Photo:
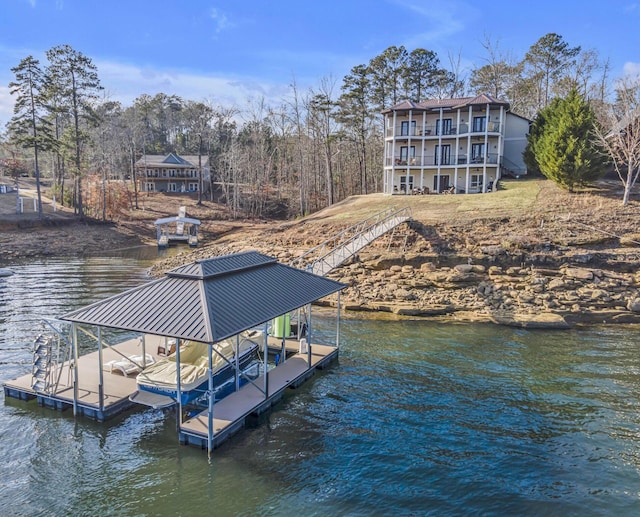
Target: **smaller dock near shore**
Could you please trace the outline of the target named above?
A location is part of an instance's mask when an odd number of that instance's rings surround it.
[[[198,229],[201,223],[198,219],[186,217],[186,208],[181,206],[177,217],[169,217],[158,219],[154,222],[156,229],[158,247],[162,248],[167,247],[173,243],[185,243],[192,247],[198,246]]]
[[[175,406],[179,442],[212,450],[244,426],[248,416],[262,414],[279,401],[287,388],[295,388],[338,357],[340,328],[340,292],[344,284],[280,263],[274,258],[255,252],[247,252],[193,262],[167,272],[165,277],[64,315],[60,318],[69,328],[65,333],[49,323],[53,333],[35,341],[32,373],[4,383],[6,399],[37,400],[40,405],[62,410],[73,407],[73,414],[104,421],[131,407],[136,401],[155,408]],[[221,355],[217,344],[236,336],[235,357],[239,354],[239,335],[249,333],[261,351],[255,363],[255,375],[240,370],[239,363],[225,359],[232,369],[231,393],[216,390],[212,368],[214,355]],[[209,345],[200,360],[209,365],[206,370],[207,386],[200,393],[197,404],[183,401],[181,383],[183,373],[180,352],[187,341]],[[137,397],[148,393],[139,388],[136,376],[174,350],[175,382],[172,396]],[[338,294],[335,343],[315,340],[311,319],[311,303],[334,293]],[[94,341],[92,352],[79,356],[80,334]],[[122,335],[133,336],[114,343],[106,342]],[[292,315],[298,318],[296,323],[289,321]]]

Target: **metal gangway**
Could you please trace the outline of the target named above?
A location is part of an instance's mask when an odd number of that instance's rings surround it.
[[[400,225],[411,220],[411,210],[407,207],[399,209],[392,207],[372,216],[341,232],[305,253],[290,263],[291,266],[305,269],[315,274],[323,276],[342,264],[376,239]]]

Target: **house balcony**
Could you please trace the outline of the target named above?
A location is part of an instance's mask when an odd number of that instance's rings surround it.
[[[462,123],[458,126],[454,126],[441,128],[435,124],[422,127],[408,127],[405,125],[398,125],[386,129],[385,134],[385,138],[394,138],[398,140],[413,138],[420,138],[431,139],[436,138],[471,134],[480,135],[487,133],[492,135],[501,133],[501,123],[491,121],[484,125],[472,126],[471,129],[467,123]]]
[[[385,167],[413,167],[432,168],[440,166],[470,166],[497,165],[499,160],[499,155],[490,153],[486,155],[472,156],[469,161],[467,154],[460,154],[456,157],[440,158],[435,155],[428,155],[411,157],[399,156],[387,157],[385,161]]]

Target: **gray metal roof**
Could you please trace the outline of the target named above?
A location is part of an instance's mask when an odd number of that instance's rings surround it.
[[[344,288],[344,284],[279,263],[274,258],[255,252],[247,252],[192,262],[167,272],[165,278],[151,282],[64,315],[61,319],[74,322],[128,330],[203,342],[216,342],[263,323],[275,317],[308,304]]]

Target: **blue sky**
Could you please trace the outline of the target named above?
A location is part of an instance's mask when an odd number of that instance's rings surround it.
[[[214,104],[244,106],[248,100],[263,97],[276,103],[288,95],[293,80],[301,90],[318,86],[322,78],[333,77],[338,84],[354,65],[364,64],[391,45],[403,45],[410,51],[418,47],[436,51],[443,65],[448,66],[450,56],[459,56],[463,67],[481,66],[486,55],[481,45],[486,35],[499,44],[500,51],[521,59],[532,44],[549,32],[559,33],[570,45],[597,50],[602,58],[609,58],[613,77],[640,72],[640,0],[324,0],[238,0],[0,0],[0,128],[12,116],[13,102],[7,87],[13,76],[10,70],[29,54],[45,62],[44,52],[55,45],[68,44],[94,60],[107,97],[128,104],[140,94],[163,92],[194,100],[210,99]]]

